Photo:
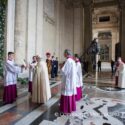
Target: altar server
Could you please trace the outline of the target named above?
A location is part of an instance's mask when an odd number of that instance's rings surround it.
[[[8,58],[5,64],[4,69],[4,87],[3,102],[6,104],[12,103],[16,100],[17,94],[17,90],[16,86],[17,82],[17,76],[20,72],[21,73],[23,67],[24,67],[23,65],[21,66],[16,65],[14,61],[14,53],[12,52],[8,52]]]
[[[76,68],[76,84],[77,90],[76,101],[79,101],[82,97],[82,89],[83,83],[82,70],[81,64],[79,58],[77,54],[75,54]]]
[[[34,56],[33,55],[32,62],[29,66],[29,88],[28,89],[31,94],[32,94],[32,86],[33,82],[32,84],[33,76],[33,72],[36,65],[37,65],[36,56]]]
[[[64,53],[64,55],[66,58],[67,59],[64,65],[61,70],[62,74],[62,79],[61,90],[62,88],[61,92],[60,107],[60,111],[67,114],[67,113],[71,113],[72,111],[76,111],[76,102],[75,98],[76,92],[76,64],[72,56],[72,54],[70,50],[65,50]]]

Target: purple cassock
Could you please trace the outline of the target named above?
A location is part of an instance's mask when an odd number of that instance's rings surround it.
[[[79,101],[82,97],[82,89],[83,83],[82,70],[81,64],[79,60],[77,60],[76,63],[76,82],[77,92],[76,97],[76,101]]]

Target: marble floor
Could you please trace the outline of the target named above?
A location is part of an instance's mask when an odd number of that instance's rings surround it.
[[[114,88],[114,77],[111,77],[111,74],[105,72],[103,73],[98,74],[98,78],[95,78],[95,75],[84,78],[83,97],[78,103],[77,101],[77,111],[67,115],[60,113],[59,108],[60,86],[60,80],[51,80],[51,88],[52,98],[45,104],[44,105],[32,103],[31,98],[27,91],[27,87],[18,88],[18,97],[16,102],[12,104],[3,105],[1,100],[0,111],[0,125],[125,125],[125,91],[124,89],[120,90],[121,89]]]

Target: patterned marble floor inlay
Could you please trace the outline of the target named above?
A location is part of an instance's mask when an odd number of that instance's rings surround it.
[[[97,87],[98,90],[110,92],[114,91],[115,92],[120,92],[120,93],[124,92],[125,94],[125,89],[124,88],[120,88],[108,87]]]
[[[100,73],[102,74],[98,74],[99,78],[97,83],[95,82],[96,78],[87,78],[85,83],[85,81],[84,80],[83,91],[83,99],[82,99],[78,102],[77,103],[77,111],[72,113],[72,114],[67,115],[63,115],[59,110],[59,101],[61,88],[60,87],[60,80],[53,79],[49,82],[51,82],[51,88],[52,98],[45,105],[41,105],[32,103],[31,98],[27,91],[27,87],[21,88],[19,86],[18,92],[18,96],[17,101],[12,104],[4,105],[2,104],[0,108],[0,125],[125,125],[125,90],[121,90],[117,88],[113,88],[115,83],[114,78],[110,78],[110,72],[109,74],[105,73]]]
[[[110,87],[99,87],[96,89],[99,89],[105,91],[110,91],[121,92],[125,92],[125,89],[118,88]]]
[[[54,114],[58,117],[52,122],[53,121],[48,121],[46,120],[40,123],[40,125],[74,125],[125,125],[125,102],[123,102],[119,100],[108,98],[97,98],[95,97],[93,98],[85,100],[83,98],[81,101],[77,102],[77,111],[72,113],[73,114],[67,115],[63,115],[58,113],[58,112]]]

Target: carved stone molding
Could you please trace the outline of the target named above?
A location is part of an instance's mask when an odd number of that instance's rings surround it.
[[[117,1],[121,4],[125,4],[125,0],[119,0]]]
[[[117,6],[119,2],[118,1],[120,0],[93,0],[94,4],[94,8],[106,7]]]
[[[119,2],[119,4],[121,8],[124,7],[125,7],[125,0],[118,0]]]
[[[91,6],[93,4],[93,0],[83,0],[84,7],[85,6]]]
[[[114,0],[93,0],[95,4],[96,3],[99,3],[112,1]]]
[[[68,8],[76,8],[83,7],[83,0],[60,0],[64,5],[65,3],[65,7]]]
[[[44,11],[44,15],[43,15],[46,22],[51,23],[49,24],[55,25],[55,20],[48,16],[49,15],[45,12]]]
[[[91,6],[95,8],[96,6],[97,8],[100,7],[109,6],[118,5],[120,2],[122,6],[125,2],[125,0],[59,0],[62,1],[64,3],[66,8],[70,8],[75,7],[73,8],[83,7],[87,7]]]

